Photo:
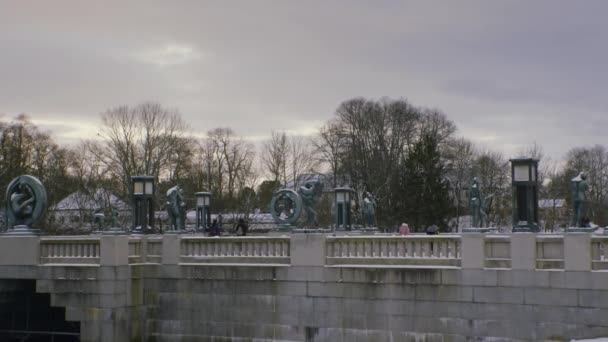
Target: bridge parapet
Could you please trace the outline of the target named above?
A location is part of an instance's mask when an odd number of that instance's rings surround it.
[[[64,237],[0,236],[0,279],[36,279],[36,291],[51,294],[51,305],[65,307],[67,320],[81,321],[81,341],[174,341],[190,335],[195,340],[208,338],[313,341],[359,340],[363,341],[394,340],[416,340],[440,336],[457,340],[483,336],[506,341],[584,338],[608,334],[607,282],[608,278],[608,238],[582,233],[551,235],[520,233],[508,235],[471,233],[467,234],[388,236],[335,236],[311,233],[277,237],[205,237],[193,235],[103,235],[83,237]]]
[[[313,254],[322,257],[314,264],[335,267],[354,265],[375,267],[497,269],[542,270],[608,270],[608,237],[579,233],[552,235],[521,233],[505,235],[472,233],[463,235],[449,234],[434,236],[425,235],[393,236],[380,235],[362,236],[335,236],[315,234],[296,234],[291,237],[215,237],[167,235],[163,236],[55,236],[51,237],[13,236],[0,236],[0,265],[77,266],[171,264],[198,265],[222,265],[226,264],[251,265],[304,265]],[[315,236],[313,247],[301,245],[311,242],[293,238],[297,235]],[[311,254],[296,252],[300,246],[307,252],[315,251]]]

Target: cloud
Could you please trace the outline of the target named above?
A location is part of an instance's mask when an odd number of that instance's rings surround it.
[[[175,66],[189,63],[200,60],[202,55],[198,50],[191,46],[180,44],[168,44],[159,48],[149,49],[140,53],[135,53],[135,58],[141,62],[155,65],[159,67]]]
[[[289,130],[299,134],[312,134],[319,124],[332,117],[339,103],[355,96],[406,98],[415,105],[442,109],[457,125],[461,134],[508,155],[518,146],[536,141],[558,159],[572,146],[602,142],[606,113],[605,90],[608,86],[608,72],[606,68],[608,23],[604,18],[608,5],[605,1],[578,2],[555,0],[493,2],[481,0],[464,0],[457,3],[429,0],[400,2],[388,1],[231,2],[217,1],[171,3],[162,1],[109,1],[99,4],[60,0],[49,3],[26,0],[15,2],[0,12],[0,111],[10,114],[28,112],[36,119],[98,125],[100,112],[120,104],[135,104],[149,100],[179,108],[194,133],[201,134],[217,126],[231,126],[237,133],[259,139],[274,130]],[[66,135],[67,127],[47,126],[60,135]],[[70,129],[70,138],[79,131]]]

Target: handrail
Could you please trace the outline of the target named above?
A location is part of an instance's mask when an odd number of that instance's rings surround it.
[[[327,254],[326,261],[328,265],[374,265],[431,266],[451,268],[460,266],[460,235],[445,235],[371,236],[331,236],[326,238],[326,248]]]
[[[100,263],[100,241],[98,237],[42,237],[40,240],[40,262],[44,265],[55,264],[90,265],[95,265]]]
[[[189,236],[181,238],[180,255],[180,264],[202,264],[211,263],[215,264],[219,263],[240,264],[290,264],[290,237],[224,237],[220,238],[212,237],[205,237]]]

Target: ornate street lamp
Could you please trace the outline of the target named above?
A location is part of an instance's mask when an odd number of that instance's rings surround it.
[[[132,188],[132,221],[133,219],[132,231],[138,233],[148,233],[153,232],[154,222],[154,204],[155,182],[155,176],[131,176]]]
[[[197,222],[196,226],[196,230],[204,231],[210,228],[211,220],[210,204],[211,198],[211,192],[195,192],[196,200],[196,218]]]
[[[351,214],[350,210],[351,204],[351,197],[352,189],[344,187],[334,189],[335,195],[336,221],[336,229],[345,230],[351,230]]]
[[[516,159],[511,159],[513,198],[513,232],[536,232],[539,230],[538,221],[538,160],[530,158],[518,158]]]

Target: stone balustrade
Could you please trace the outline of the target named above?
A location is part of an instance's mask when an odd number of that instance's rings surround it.
[[[219,238],[193,235],[137,236],[101,236],[79,237],[68,236],[15,238],[3,236],[0,240],[25,241],[37,251],[37,255],[29,256],[23,260],[38,260],[39,265],[102,265],[103,239],[110,241],[121,238],[125,239],[126,259],[122,264],[163,264],[171,260],[169,264],[234,264],[251,265],[255,264],[294,265],[310,264],[305,259],[315,258],[314,264],[336,267],[350,267],[453,268],[551,270],[565,270],[568,263],[581,270],[608,270],[608,237],[579,233],[559,235],[521,233],[513,234],[461,234],[392,236],[384,235],[358,236],[335,236],[315,234],[295,234],[288,236],[223,237]],[[294,241],[294,237],[300,235],[317,236],[300,247],[305,254],[294,254],[294,249],[304,242]],[[118,245],[109,251],[122,248]]]
[[[326,241],[327,245],[327,264],[332,265],[355,264],[382,265],[422,266],[455,267],[460,266],[460,235],[446,235],[436,236],[421,235],[397,236],[345,236],[328,237]]]
[[[536,269],[564,269],[564,237],[561,235],[538,235],[536,238]]]
[[[507,235],[487,235],[485,238],[485,262],[484,264],[485,268],[489,268],[500,269],[505,268],[507,269],[511,267],[511,258],[510,237]]]
[[[593,236],[591,239],[591,246],[592,270],[604,270],[608,269],[608,236]]]
[[[180,253],[180,263],[189,264],[222,263],[255,264],[290,264],[290,250],[289,252],[290,240],[288,237],[226,237],[220,238],[192,236],[186,236],[181,238]]]
[[[44,237],[40,239],[40,263],[43,265],[50,265],[54,264],[61,265],[69,264],[80,265],[96,265],[100,263],[100,240],[93,237]]]

